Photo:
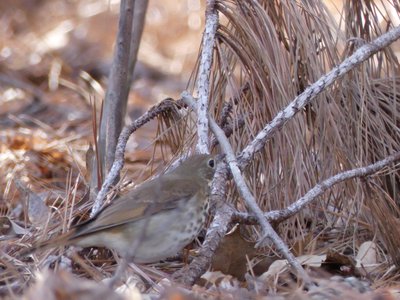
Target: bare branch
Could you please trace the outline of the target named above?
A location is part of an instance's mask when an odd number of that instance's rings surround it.
[[[317,81],[306,89],[303,93],[298,96],[283,110],[278,113],[273,120],[266,125],[257,135],[253,141],[246,147],[238,157],[239,165],[242,168],[246,166],[250,161],[252,156],[263,148],[267,141],[273,136],[275,132],[279,130],[303,108],[336,80],[370,57],[377,52],[383,49],[400,37],[400,25],[382,35],[372,42],[361,47],[339,65],[323,76]]]
[[[209,81],[213,57],[213,51],[215,38],[218,22],[218,15],[215,9],[215,1],[212,0],[207,1],[206,17],[206,21],[202,45],[202,49],[199,68],[199,72],[197,86],[198,95],[197,116],[197,126],[198,136],[197,151],[200,153],[209,153],[208,128],[208,110],[209,88]]]
[[[169,99],[165,99],[159,104],[154,106],[139,118],[129,125],[124,127],[119,137],[115,153],[115,159],[109,173],[108,173],[98,194],[96,198],[92,209],[91,216],[92,217],[98,212],[102,205],[104,201],[106,195],[110,187],[118,176],[123,166],[124,162],[124,154],[127,142],[131,134],[139,128],[150,121],[163,112],[168,111],[176,107],[181,106],[182,102]]]
[[[117,140],[122,128],[126,110],[126,106],[129,89],[128,86],[128,69],[129,65],[132,31],[134,4],[135,0],[122,0],[120,6],[120,15],[117,39],[114,56],[109,78],[100,129],[99,140],[100,156],[103,160],[102,163],[104,175],[107,173],[113,163]]]
[[[370,165],[342,172],[335,175],[317,184],[302,197],[286,208],[282,210],[271,211],[265,214],[265,216],[270,222],[279,223],[293,216],[319,197],[327,190],[331,188],[335,185],[344,181],[359,177],[364,177],[375,173],[386,167],[390,164],[400,159],[400,152],[396,152],[382,160]],[[233,221],[249,224],[258,224],[258,221],[255,215],[251,215],[246,213],[235,212],[233,216]]]

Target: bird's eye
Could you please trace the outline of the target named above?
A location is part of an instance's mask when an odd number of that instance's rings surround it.
[[[208,166],[212,168],[216,167],[215,166],[215,160],[214,159],[210,159],[209,161],[208,159]]]

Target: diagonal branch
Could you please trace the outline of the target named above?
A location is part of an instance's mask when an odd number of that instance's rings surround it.
[[[177,107],[181,106],[182,102],[178,101],[174,101],[171,99],[165,99],[159,104],[154,106],[150,109],[144,114],[136,120],[129,125],[125,126],[122,131],[118,139],[118,142],[116,146],[115,158],[109,173],[108,173],[98,194],[96,198],[92,209],[91,216],[92,217],[99,211],[103,203],[107,193],[117,177],[118,177],[124,163],[124,154],[127,142],[131,134],[139,128],[162,113],[173,109]]]
[[[342,172],[320,182],[311,189],[302,197],[285,209],[267,212],[264,215],[270,222],[279,223],[293,216],[315,200],[327,190],[331,188],[335,185],[344,181],[359,177],[363,177],[371,175],[379,171],[394,162],[400,159],[400,152],[396,152],[382,160],[370,165]],[[256,216],[247,214],[248,213],[235,212],[233,216],[233,220],[239,222],[249,224],[257,224],[258,222]]]
[[[318,95],[339,78],[344,75],[355,67],[363,62],[377,52],[383,49],[395,41],[400,37],[400,25],[382,35],[373,41],[361,47],[339,65],[323,76],[313,84],[306,89],[303,93],[298,96],[283,110],[278,113],[273,120],[266,125],[257,135],[253,141],[242,151],[238,158],[240,169],[248,165],[253,155],[261,150],[269,139],[279,130],[303,108],[308,104]]]

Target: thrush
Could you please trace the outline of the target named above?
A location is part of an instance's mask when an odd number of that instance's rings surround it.
[[[34,246],[24,253],[26,254],[39,250],[58,246],[73,245],[84,247],[98,246],[114,249],[122,256],[138,263],[149,263],[158,261],[174,255],[195,238],[204,225],[208,211],[209,186],[215,172],[216,162],[214,157],[210,155],[197,154],[190,157],[175,169],[165,174],[145,182],[123,196],[102,209],[92,218],[71,228],[67,233]]]

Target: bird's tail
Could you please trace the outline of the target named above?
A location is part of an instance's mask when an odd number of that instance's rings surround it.
[[[19,256],[22,257],[32,254],[38,251],[42,251],[48,249],[60,246],[64,246],[68,245],[72,243],[74,239],[73,238],[76,230],[72,229],[65,233],[50,239],[46,241],[34,243],[31,247],[23,250],[19,252]]]

